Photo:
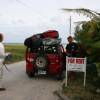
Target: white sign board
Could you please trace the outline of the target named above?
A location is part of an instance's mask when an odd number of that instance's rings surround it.
[[[68,72],[69,71],[80,72],[84,72],[84,85],[85,87],[86,75],[86,58],[78,58],[70,57],[66,57],[66,85],[67,87],[67,82],[68,76],[67,78],[68,74],[67,76]]]

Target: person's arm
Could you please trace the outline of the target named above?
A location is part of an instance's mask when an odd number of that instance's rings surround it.
[[[66,54],[67,56],[71,56],[69,49],[69,44],[67,44],[66,47]]]
[[[4,46],[1,42],[0,45],[0,59],[4,60],[5,56],[5,51]]]
[[[68,45],[66,45],[65,49],[66,51],[66,55],[68,52]]]

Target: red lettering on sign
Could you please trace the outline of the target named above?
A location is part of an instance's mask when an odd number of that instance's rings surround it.
[[[84,59],[76,59],[76,64],[84,64]]]
[[[74,58],[70,58],[69,60],[68,58],[68,63],[75,63],[75,59]]]

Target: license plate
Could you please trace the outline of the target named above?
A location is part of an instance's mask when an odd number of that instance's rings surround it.
[[[46,71],[38,70],[38,74],[46,74]]]

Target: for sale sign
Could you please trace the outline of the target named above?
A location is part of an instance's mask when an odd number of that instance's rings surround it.
[[[73,58],[67,57],[66,61],[67,63],[66,62],[67,66],[67,71],[74,71],[85,72],[86,68],[86,59],[84,58]]]
[[[85,87],[86,75],[86,58],[78,58],[70,57],[66,57],[66,87],[67,85],[67,78],[68,74],[67,76],[68,72],[69,71],[80,72],[84,72],[84,85]]]

